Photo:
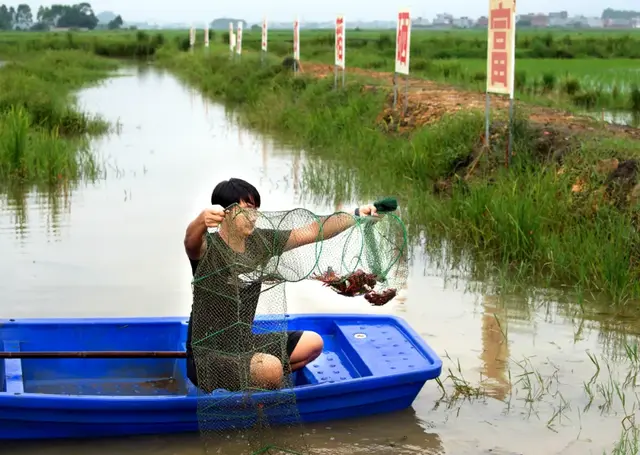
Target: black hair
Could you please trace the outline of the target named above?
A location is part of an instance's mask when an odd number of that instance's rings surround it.
[[[237,178],[230,178],[232,179],[222,181],[216,185],[211,196],[211,205],[220,205],[225,209],[234,204],[238,204],[242,201],[253,205],[258,209],[261,204],[261,199],[258,190],[251,184],[244,180]]]

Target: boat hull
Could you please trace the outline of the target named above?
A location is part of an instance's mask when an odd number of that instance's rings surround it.
[[[325,340],[324,351],[318,359],[293,375],[294,387],[286,390],[251,394],[251,400],[220,390],[206,396],[192,385],[186,377],[186,359],[5,359],[0,365],[0,440],[110,437],[115,436],[196,432],[205,424],[208,430],[221,430],[252,426],[258,404],[264,409],[263,416],[275,425],[299,421],[306,423],[366,416],[396,411],[409,407],[427,381],[440,376],[442,362],[431,348],[400,318],[384,315],[310,314],[287,316],[283,321],[287,330],[314,330]],[[5,351],[154,350],[185,350],[186,322],[183,318],[140,318],[136,319],[65,319],[0,321],[0,339]],[[256,318],[256,328],[267,320]]]

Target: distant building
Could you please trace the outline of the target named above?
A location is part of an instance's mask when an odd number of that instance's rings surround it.
[[[609,18],[604,20],[604,26],[607,28],[621,29],[634,28],[633,19],[627,19],[619,18],[613,19]]]
[[[412,26],[421,27],[425,27],[429,26],[431,22],[430,23],[429,19],[421,17],[419,17],[413,20],[412,21]]]
[[[463,17],[459,18],[454,18],[452,21],[452,25],[457,28],[469,28],[473,27],[474,23],[473,20],[467,17]]]
[[[549,26],[549,18],[547,15],[541,14],[535,14],[530,18],[530,22],[532,27],[540,27],[540,28]]]
[[[640,16],[623,19],[603,19],[599,17],[588,17],[580,15],[576,16],[569,16],[568,11],[560,11],[547,14],[539,13],[517,14],[516,19],[517,27],[532,28],[571,28],[575,29],[594,28],[633,29],[640,29]],[[437,29],[460,28],[487,28],[489,24],[488,16],[483,16],[475,20],[465,16],[457,18],[447,13],[437,14],[430,25],[427,19],[420,17],[412,22],[418,27],[425,27]]]
[[[568,13],[565,11],[557,12],[549,13],[548,18],[548,27],[566,27],[569,23]]]
[[[50,28],[50,31],[55,32],[60,32],[79,31],[89,31],[89,29],[84,27],[77,27],[79,28],[73,27],[54,27]]]
[[[448,14],[444,13],[446,14],[437,14],[435,19],[433,21],[433,25],[436,26],[448,26],[452,25],[453,19],[454,19],[452,15]]]

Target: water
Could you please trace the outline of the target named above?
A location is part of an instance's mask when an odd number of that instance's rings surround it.
[[[638,113],[622,111],[611,111],[603,110],[599,112],[590,112],[589,115],[594,118],[611,124],[624,126],[628,126],[637,128],[640,127],[640,114]]]
[[[105,180],[79,187],[59,201],[31,193],[0,204],[0,293],[3,297],[0,317],[107,317],[187,315],[190,307],[190,269],[181,244],[187,223],[207,204],[214,183],[234,175],[256,183],[262,193],[264,210],[285,209],[300,205],[325,214],[336,208],[330,197],[314,198],[300,190],[305,154],[274,147],[271,142],[228,121],[223,108],[206,100],[168,74],[152,68],[144,68],[81,93],[82,105],[122,125],[119,133],[95,141],[94,148],[111,164]],[[411,409],[397,414],[307,426],[309,441],[318,453],[471,454],[600,454],[619,438],[623,413],[605,413],[597,407],[605,401],[608,374],[604,370],[592,387],[596,396],[591,410],[583,410],[588,401],[583,385],[596,371],[586,352],[612,359],[621,354],[622,338],[634,339],[640,328],[636,321],[620,321],[601,315],[587,317],[570,306],[548,299],[536,302],[520,296],[500,296],[466,292],[431,266],[416,248],[406,300],[377,308],[336,298],[330,292],[307,283],[289,287],[289,312],[388,312],[406,318],[444,359],[443,377],[448,393],[445,397],[435,382],[427,383]],[[3,444],[0,453],[52,455],[117,454],[184,455],[202,453],[198,435],[177,436],[128,438],[117,440]],[[453,399],[449,370],[484,390],[481,397]],[[626,407],[629,414],[632,400],[630,395]],[[347,208],[356,202],[344,201]]]

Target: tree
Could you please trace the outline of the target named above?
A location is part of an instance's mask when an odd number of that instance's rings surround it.
[[[19,28],[27,29],[31,27],[33,23],[33,15],[30,6],[27,4],[19,4],[16,11],[15,25],[21,27]]]
[[[13,18],[8,9],[6,5],[2,4],[0,7],[0,30],[9,30],[13,28]]]
[[[107,27],[112,30],[119,29],[122,27],[123,23],[122,17],[118,14],[114,19],[109,22]]]
[[[97,25],[99,21],[95,15],[89,3],[80,3],[72,6],[63,6],[63,13],[59,18],[57,22],[57,27],[74,28],[81,28],[94,29]]]
[[[99,21],[95,15],[90,4],[85,2],[73,5],[54,4],[49,7],[40,7],[36,16],[39,23],[44,24],[50,27],[83,28],[94,29],[97,25]]]

